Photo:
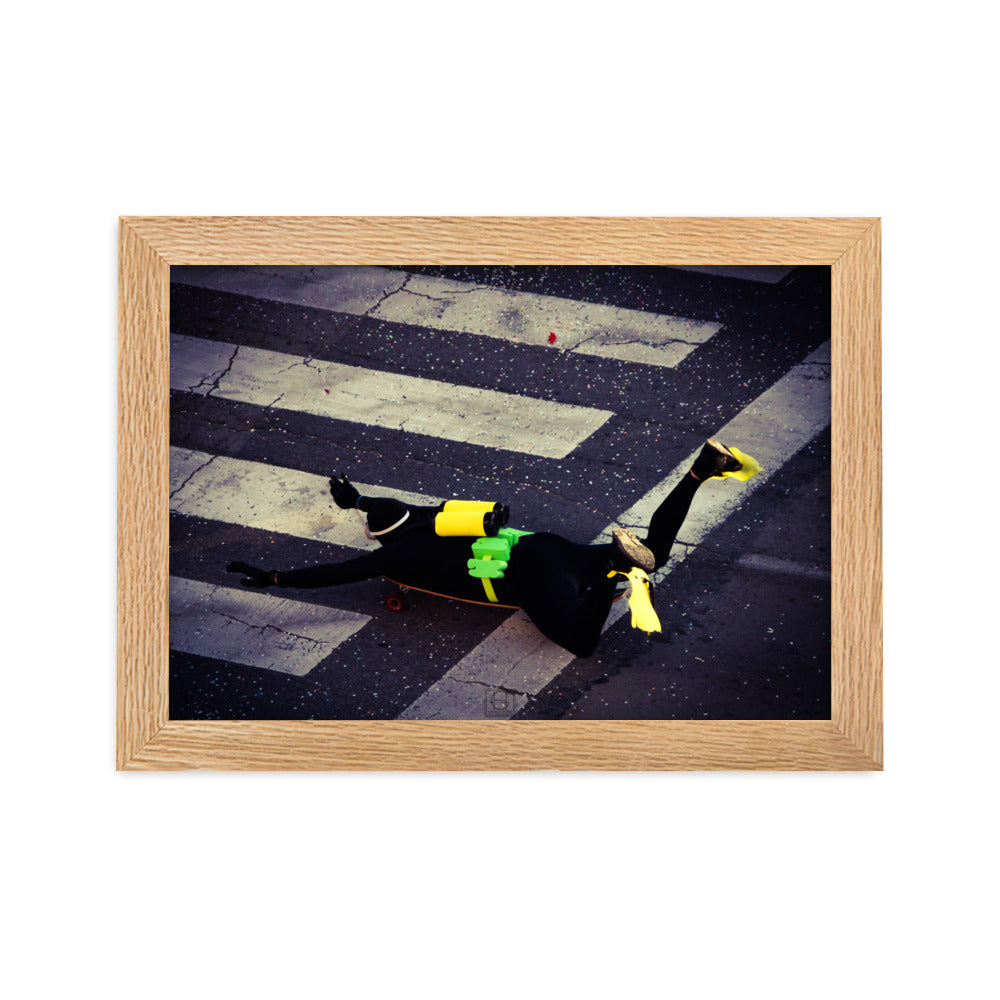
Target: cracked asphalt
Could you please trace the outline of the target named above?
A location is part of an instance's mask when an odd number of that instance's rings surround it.
[[[171,391],[171,445],[326,476],[333,472],[418,493],[503,501],[511,506],[511,526],[556,532],[586,542],[630,508],[682,459],[830,337],[828,268],[798,268],[783,285],[769,285],[666,268],[406,267],[407,278],[358,315],[174,283],[171,300],[171,332],[239,346],[206,391]],[[830,439],[828,431],[808,444],[674,570],[655,595],[664,632],[648,637],[621,620],[609,629],[594,657],[576,661],[519,712],[517,718],[830,718]],[[511,613],[412,593],[408,610],[396,615],[383,605],[392,585],[377,579],[341,588],[279,595],[371,617],[371,621],[302,677],[171,650],[170,711],[172,718],[394,718]],[[242,345],[297,355],[309,363],[333,362],[434,380],[445,394],[455,384],[610,410],[614,415],[562,460],[352,422],[350,412],[331,418],[281,409],[281,396],[260,407],[216,395]],[[672,369],[584,354],[559,346],[533,345],[396,323],[374,315],[389,296],[401,292],[416,274],[722,324],[718,332]],[[224,566],[234,560],[279,570],[347,558],[354,552],[314,540],[172,513],[170,574],[216,586],[239,586]],[[328,495],[318,495],[317,512],[341,517]],[[743,449],[753,455],[753,441],[732,441]]]

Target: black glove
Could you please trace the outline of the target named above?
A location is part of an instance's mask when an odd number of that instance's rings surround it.
[[[262,589],[275,584],[276,571],[259,569],[241,561],[230,562],[227,568],[227,572],[244,574],[245,578],[240,581],[243,586]]]
[[[354,508],[361,496],[359,492],[348,480],[346,476],[339,476],[333,475],[330,479],[330,491],[336,504],[342,509]]]

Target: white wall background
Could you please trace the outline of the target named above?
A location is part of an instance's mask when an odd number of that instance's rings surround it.
[[[977,3],[708,4],[392,4],[317,7],[292,1],[283,5],[195,3],[20,6],[5,13],[3,266],[6,640],[3,680],[5,910],[13,917],[0,977],[13,997],[67,997],[86,989],[107,997],[437,996],[922,997],[983,995],[993,980],[989,952],[996,939],[995,613],[996,223],[993,39]],[[114,771],[114,510],[117,215],[124,214],[359,214],[882,215],[884,222],[886,772],[876,775],[527,774],[368,775],[119,774]]]

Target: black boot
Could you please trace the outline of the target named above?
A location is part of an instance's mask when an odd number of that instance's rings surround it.
[[[743,468],[742,464],[729,449],[717,441],[709,438],[692,467],[691,472],[697,480],[703,481],[708,478],[719,477],[726,472],[736,472]]]

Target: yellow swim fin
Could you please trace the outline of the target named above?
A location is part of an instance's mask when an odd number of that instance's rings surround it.
[[[762,471],[762,468],[757,460],[746,454],[734,447],[728,445],[728,449],[742,464],[742,469],[735,471],[729,471],[721,473],[721,478],[731,477],[741,481],[749,480]]]
[[[646,572],[638,567],[634,567],[627,573],[620,571],[612,571],[608,577],[620,574],[626,577],[630,585],[629,606],[631,613],[631,626],[649,633],[662,631],[660,622],[652,605],[652,585]]]

